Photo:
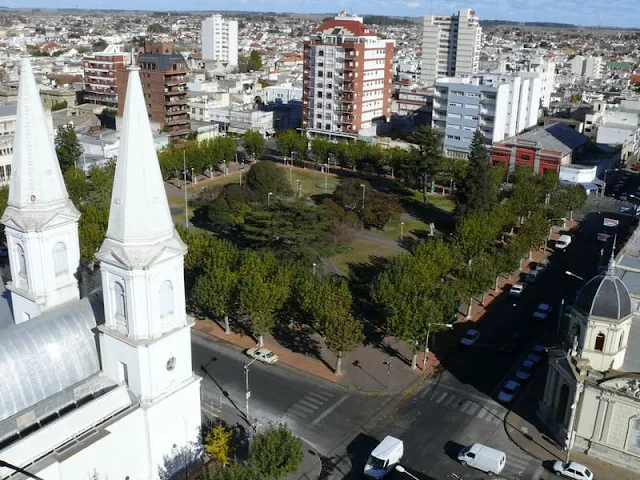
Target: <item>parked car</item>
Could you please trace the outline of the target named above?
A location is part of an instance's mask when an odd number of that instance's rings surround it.
[[[627,201],[628,199],[628,195],[625,193],[621,193],[619,196],[619,200],[623,201]]]
[[[535,283],[537,279],[540,272],[540,271],[534,269],[529,272],[525,275],[525,281],[528,283]]]
[[[494,474],[499,475],[504,468],[506,463],[506,455],[504,452],[476,443],[469,447],[465,448],[459,453],[457,457],[461,464],[469,466],[488,473],[490,476]]]
[[[551,312],[552,308],[550,304],[542,303],[540,304],[539,304],[534,313],[533,316],[534,319],[541,322],[545,321]]]
[[[522,295],[527,283],[519,282],[511,286],[509,293],[510,295],[515,297],[519,297]]]
[[[531,350],[531,351],[526,357],[525,361],[530,361],[537,365],[542,361],[546,354],[546,348],[542,345],[535,345]]]
[[[550,265],[550,260],[546,259],[542,260],[536,264],[535,270],[541,273],[547,270],[547,269]]]
[[[563,476],[571,479],[582,480],[592,480],[594,477],[592,472],[585,466],[576,462],[565,463],[559,460],[553,464],[553,469],[554,473],[558,476]]]
[[[572,238],[570,235],[563,234],[565,235],[560,235],[560,237],[556,240],[555,245],[556,250],[564,250],[571,244]]]
[[[519,391],[520,385],[519,383],[513,380],[507,381],[498,395],[498,400],[504,403],[511,403],[515,398]]]
[[[364,468],[364,473],[365,477],[370,478],[379,479],[385,476],[398,465],[402,458],[403,454],[403,441],[392,436],[386,436],[374,449],[371,453]]]
[[[526,381],[530,379],[533,374],[536,364],[531,360],[527,360],[525,359],[517,371],[515,375],[518,380]]]
[[[480,332],[474,329],[469,329],[465,334],[460,341],[460,344],[464,346],[471,346],[475,344],[479,338],[480,334]]]
[[[268,349],[262,347],[258,348],[254,347],[255,348],[250,348],[246,350],[246,354],[250,357],[255,359],[263,363],[268,364],[275,364],[278,360],[278,356]]]
[[[620,214],[621,213],[632,213],[634,209],[634,206],[629,204],[624,204],[619,207]]]

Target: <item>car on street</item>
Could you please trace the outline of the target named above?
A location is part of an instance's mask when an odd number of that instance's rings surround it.
[[[550,304],[544,303],[540,303],[537,307],[533,315],[534,319],[540,322],[544,322],[548,317],[551,312],[552,309]]]
[[[592,480],[594,477],[592,472],[585,466],[576,462],[572,462],[566,463],[559,460],[553,464],[553,472],[558,476],[563,476],[567,478],[578,480]]]
[[[268,349],[263,347],[258,348],[254,347],[246,350],[246,354],[250,357],[255,359],[263,363],[268,364],[275,364],[278,360],[278,356]]]
[[[540,272],[539,271],[534,269],[527,273],[525,277],[525,281],[528,283],[535,283],[537,279]]]
[[[619,207],[620,214],[621,213],[630,213],[632,212],[634,208],[632,205],[628,204],[624,204]]]
[[[481,333],[477,330],[473,329],[469,329],[465,334],[460,341],[461,346],[471,346],[475,344],[479,338],[480,334]]]
[[[531,360],[527,360],[525,359],[517,371],[515,375],[518,380],[526,381],[530,379],[533,374],[536,364]]]
[[[555,241],[555,245],[554,245],[556,250],[565,250],[571,243],[572,239],[571,235],[563,234]]]
[[[619,200],[622,201],[627,201],[628,199],[628,195],[625,193],[621,193],[619,196]]]
[[[524,290],[527,284],[522,282],[518,282],[511,286],[509,293],[510,295],[516,297],[520,297],[523,293]]]
[[[535,345],[527,356],[525,361],[530,361],[537,365],[542,361],[546,354],[546,348],[542,345]]]
[[[550,265],[550,260],[546,259],[542,259],[541,261],[536,264],[535,270],[541,273],[547,270]]]
[[[498,395],[498,400],[504,403],[510,403],[514,400],[516,396],[519,391],[520,385],[519,383],[513,380],[507,381]]]

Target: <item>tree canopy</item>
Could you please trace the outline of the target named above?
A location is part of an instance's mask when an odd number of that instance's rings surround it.
[[[63,175],[69,168],[76,166],[83,152],[83,149],[78,140],[77,135],[72,125],[63,125],[58,128],[55,139],[55,149]]]
[[[471,146],[471,150],[468,161],[469,164],[466,177],[458,197],[458,209],[460,213],[464,214],[470,211],[477,210],[481,210],[488,211],[497,202],[498,196],[498,191],[496,186],[492,180],[490,156],[486,148],[484,135],[478,130],[474,134]]]

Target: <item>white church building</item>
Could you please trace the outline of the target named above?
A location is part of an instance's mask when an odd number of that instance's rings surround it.
[[[68,196],[29,60],[22,60],[13,165],[7,208],[0,221],[5,225],[12,281],[6,285],[12,306],[12,317],[0,319],[0,460],[0,478],[27,479],[21,469],[45,480],[139,480],[156,479],[196,448],[200,437],[200,379],[192,372],[190,331],[193,322],[186,316],[183,265],[186,248],[174,228],[160,172],[137,67],[130,67],[121,139],[106,236],[98,254],[103,289],[80,299],[76,275],[79,265],[78,212]]]

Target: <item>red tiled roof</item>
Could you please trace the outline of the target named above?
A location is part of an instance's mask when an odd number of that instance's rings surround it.
[[[315,29],[314,33],[324,32],[328,30],[332,30],[340,27],[350,32],[356,36],[375,36],[376,34],[368,27],[362,23],[352,20],[333,19],[325,22]]]

